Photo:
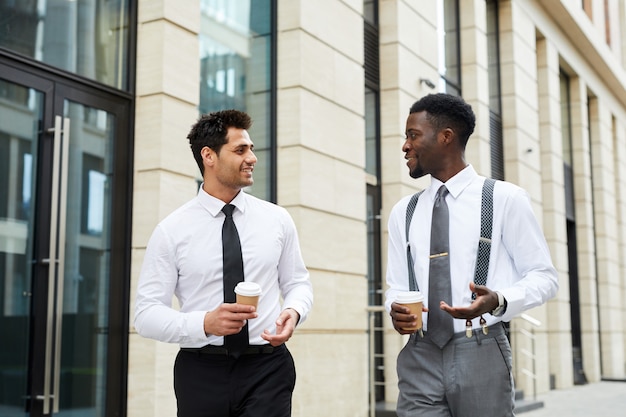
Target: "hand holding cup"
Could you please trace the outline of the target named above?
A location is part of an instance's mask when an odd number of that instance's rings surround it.
[[[407,291],[405,292],[401,292],[397,294],[395,302],[399,304],[409,308],[411,314],[416,315],[416,325],[412,327],[403,327],[402,329],[406,331],[417,332],[415,331],[421,330],[423,326],[422,321],[422,313],[424,297],[419,291]]]

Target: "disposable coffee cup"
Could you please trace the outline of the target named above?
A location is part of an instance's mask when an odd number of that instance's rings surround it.
[[[243,281],[238,283],[234,290],[236,294],[236,302],[240,304],[252,305],[256,308],[258,304],[259,297],[261,294],[261,287],[257,284],[253,282],[247,282]]]
[[[396,303],[400,304],[409,308],[411,314],[416,314],[416,326],[412,327],[404,327],[403,330],[412,331],[416,331],[422,328],[422,310],[424,298],[423,294],[418,291],[399,292],[396,297]]]

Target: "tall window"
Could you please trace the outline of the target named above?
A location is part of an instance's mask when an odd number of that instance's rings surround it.
[[[256,196],[272,201],[276,201],[275,188],[275,89],[274,85],[275,69],[275,0],[200,0],[201,8],[201,26],[199,35],[201,68],[200,81],[200,101],[199,110],[202,114],[225,109],[235,109],[247,112],[253,118],[253,125],[250,131],[258,161],[255,167],[255,183],[247,190]]]
[[[459,96],[461,95],[461,73],[460,50],[460,26],[459,5],[458,0],[438,0],[437,4],[438,8],[438,19],[437,26],[439,54],[438,68],[440,77],[438,90]]]
[[[577,237],[575,215],[575,204],[572,147],[572,122],[570,88],[570,78],[562,71],[560,77],[561,126],[563,151],[566,222],[568,254],[570,309],[570,315],[572,330],[572,350],[574,377],[574,383],[578,385],[586,383],[582,358],[582,337],[581,318],[579,290]]]
[[[380,220],[381,198],[380,163],[380,96],[379,51],[378,2],[373,0],[364,0],[364,63],[365,85],[365,140],[366,166],[365,164],[367,198],[366,202],[367,214],[368,304],[372,306],[381,306],[383,290],[381,264],[381,233]],[[382,322],[383,316],[381,312],[373,312],[374,326],[368,330],[373,333],[374,345],[369,347],[370,353],[374,358],[373,381],[369,381],[374,387],[374,394],[376,401],[384,401],[384,364]]]
[[[491,157],[491,178],[503,180],[505,175],[504,168],[503,134],[502,123],[501,96],[500,79],[499,35],[498,14],[498,0],[488,0],[486,5],[488,64],[489,92],[490,139]]]

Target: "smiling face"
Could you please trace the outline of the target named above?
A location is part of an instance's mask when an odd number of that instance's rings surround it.
[[[428,120],[426,111],[410,113],[407,119],[405,133],[406,139],[402,147],[409,170],[409,173],[412,178],[418,178],[428,174],[435,175],[441,168],[441,153],[442,149],[438,140],[438,134]]]
[[[227,131],[227,142],[223,145],[218,153],[208,147],[203,148],[202,152],[205,165],[204,178],[206,192],[219,198],[226,202],[230,202],[242,188],[253,184],[253,172],[257,159],[253,151],[254,145],[245,129],[230,127]]]
[[[223,145],[217,157],[214,173],[217,180],[222,186],[237,190],[253,184],[253,170],[257,159],[253,151],[254,146],[247,131],[246,130],[231,127],[228,130],[227,136],[228,142]]]

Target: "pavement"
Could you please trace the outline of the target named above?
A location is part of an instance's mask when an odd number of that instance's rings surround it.
[[[626,416],[626,381],[602,381],[583,385],[579,385],[566,389],[552,390],[544,394],[537,395],[536,400],[544,403],[544,407],[516,414],[520,417],[553,417],[557,416],[568,417],[611,417]]]

